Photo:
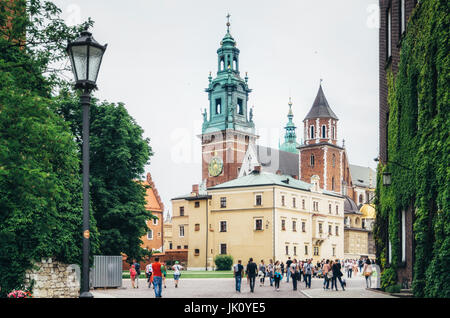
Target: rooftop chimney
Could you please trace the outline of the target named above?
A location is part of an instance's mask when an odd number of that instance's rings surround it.
[[[198,195],[199,193],[199,185],[197,184],[193,185],[192,186],[192,194],[194,195]]]
[[[255,166],[253,171],[259,173],[261,172],[261,166]]]

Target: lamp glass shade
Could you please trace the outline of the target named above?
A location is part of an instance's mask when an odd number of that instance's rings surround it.
[[[87,74],[88,52],[88,46],[86,45],[81,45],[79,46],[73,46],[71,50],[72,56],[72,61],[73,65],[72,65],[74,72],[76,81],[83,81],[87,80]]]
[[[89,64],[88,71],[89,71],[87,80],[91,81],[96,83],[97,79],[104,51],[100,48],[96,47],[90,47],[89,50]]]

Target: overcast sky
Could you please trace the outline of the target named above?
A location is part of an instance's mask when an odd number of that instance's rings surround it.
[[[311,107],[319,87],[320,79],[329,104],[340,120],[338,124],[339,143],[344,139],[350,163],[375,168],[374,158],[378,155],[378,19],[377,0],[248,0],[242,1],[186,0],[54,0],[63,11],[63,16],[69,24],[77,23],[90,17],[96,22],[92,33],[98,42],[108,44],[98,81],[99,90],[95,96],[113,102],[122,102],[150,139],[154,154],[145,172],[150,172],[167,209],[171,210],[170,198],[191,192],[192,184],[201,183],[201,154],[200,141],[196,136],[201,133],[202,116],[200,110],[208,107],[208,98],[204,90],[208,85],[208,74],[217,72],[217,50],[226,32],[226,15],[230,12],[230,32],[235,39],[240,50],[240,69],[242,77],[248,72],[249,86],[253,91],[250,95],[249,106],[254,105],[254,121],[260,137],[258,143],[267,146],[278,147],[278,141],[285,134],[282,128],[287,123],[288,101],[292,96],[294,117],[299,139],[303,137],[303,120]]]

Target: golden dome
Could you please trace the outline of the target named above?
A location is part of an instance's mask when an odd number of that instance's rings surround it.
[[[365,204],[361,207],[360,211],[363,215],[363,218],[370,218],[374,219],[376,218],[376,214],[375,207],[371,204]]]

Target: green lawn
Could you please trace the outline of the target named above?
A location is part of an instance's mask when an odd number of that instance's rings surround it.
[[[233,272],[231,271],[182,271],[181,274],[181,278],[233,278]],[[123,271],[123,273],[122,278],[126,279],[130,278],[129,272],[127,271]],[[173,278],[173,271],[168,271],[167,274],[167,278]],[[146,278],[145,273],[141,273],[140,278]]]

